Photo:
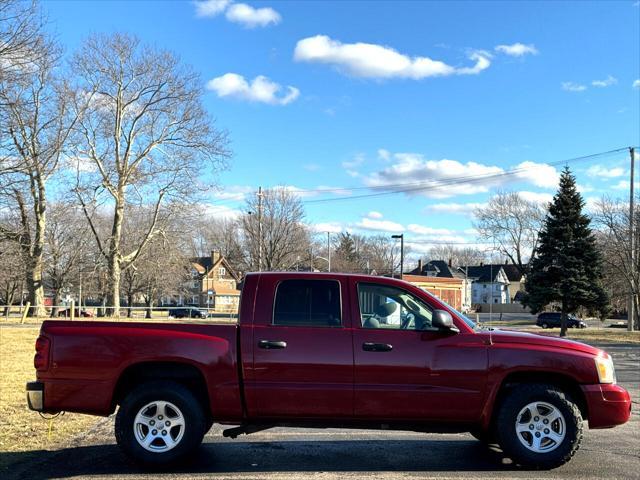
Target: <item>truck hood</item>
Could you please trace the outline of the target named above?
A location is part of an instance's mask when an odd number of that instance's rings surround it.
[[[554,348],[577,351],[589,354],[596,356],[600,354],[602,350],[584,343],[566,339],[545,335],[513,330],[505,330],[495,329],[491,331],[483,332],[487,337],[491,335],[491,341],[496,344],[512,343],[544,346]]]

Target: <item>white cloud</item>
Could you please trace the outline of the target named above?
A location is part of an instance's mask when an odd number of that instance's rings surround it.
[[[406,227],[408,231],[419,235],[451,235],[453,232],[450,230],[442,228],[437,228],[427,227],[422,225],[416,224],[410,224]]]
[[[536,186],[546,188],[554,188],[558,186],[559,178],[559,173],[556,168],[547,164],[529,161],[525,161],[515,166],[514,170],[518,172],[514,174],[515,178],[524,180]]]
[[[614,77],[610,75],[608,75],[606,79],[602,80],[595,80],[591,82],[592,86],[602,88],[608,87],[612,85],[618,84],[618,80]]]
[[[342,196],[348,196],[352,194],[351,190],[338,187],[329,186],[325,185],[319,185],[316,190],[318,194],[324,194],[329,193]]]
[[[443,62],[426,57],[410,57],[400,53],[390,47],[362,42],[348,44],[344,44],[325,35],[318,35],[297,41],[293,57],[297,61],[312,62],[332,65],[345,74],[357,77],[382,79],[389,78],[405,78],[418,79],[441,76],[478,74],[490,66],[490,53],[482,51],[472,51],[468,58],[476,63],[470,67],[453,67]]]
[[[211,195],[212,197],[219,200],[232,200],[243,201],[249,193],[255,193],[255,188],[250,186],[240,185],[231,185],[215,190]]]
[[[539,52],[533,44],[523,44],[518,42],[510,45],[499,45],[495,47],[495,50],[510,56],[521,57],[529,54],[533,55],[537,55]]]
[[[241,24],[248,28],[263,27],[280,23],[281,17],[279,13],[270,7],[255,8],[243,3],[236,4],[232,4],[226,11],[226,18],[232,22]]]
[[[205,204],[205,213],[210,216],[216,218],[224,218],[233,219],[238,218],[241,214],[240,210],[223,205]]]
[[[379,149],[377,152],[379,160],[380,159],[386,161],[390,160],[391,156],[389,151],[385,149]]]
[[[311,227],[314,231],[319,233],[322,232],[339,233],[345,230],[345,226],[339,222],[323,222],[317,223],[312,225]]]
[[[211,80],[206,85],[207,89],[215,91],[219,97],[227,97],[254,102],[259,102],[274,105],[286,105],[296,100],[300,93],[298,89],[292,86],[286,86],[286,93],[282,92],[284,88],[279,84],[262,75],[255,77],[250,83],[241,75],[234,73],[228,73]]]
[[[536,203],[545,204],[550,203],[553,199],[553,195],[549,193],[540,192],[522,191],[517,192],[520,196],[520,197],[527,201]]]
[[[365,230],[369,230],[391,232],[402,232],[405,230],[404,226],[398,223],[392,221],[386,220],[379,220],[367,218],[366,217],[361,219],[361,221],[355,224],[355,227]]]
[[[640,79],[636,79],[632,84],[632,87],[635,88],[640,88]]]
[[[201,1],[195,1],[194,3],[196,10],[196,16],[201,17],[214,17],[222,13],[227,7],[231,2],[230,0],[203,0]]]
[[[629,191],[630,187],[630,182],[627,180],[620,180],[617,184],[611,187],[612,189],[621,190],[625,190]],[[634,190],[636,190],[640,189],[640,182],[634,182]]]
[[[463,163],[453,160],[426,160],[422,155],[413,153],[397,153],[392,155],[395,163],[379,171],[365,177],[364,182],[368,187],[393,190],[396,184],[400,184],[397,189],[410,193],[419,194],[433,198],[445,198],[457,195],[463,195],[488,192],[492,186],[496,186],[501,182],[490,176],[505,172],[501,167],[484,165],[474,162]],[[472,176],[484,178],[483,182],[477,181],[461,183],[457,180],[461,177],[470,177]]]
[[[368,218],[375,219],[379,219],[383,218],[383,214],[379,212],[375,211],[370,211],[367,215]]]
[[[342,166],[347,169],[353,169],[363,164],[365,160],[365,158],[364,154],[360,153],[358,153],[350,160],[342,162]]]
[[[587,175],[591,177],[608,178],[614,178],[624,176],[625,172],[624,168],[620,167],[608,168],[601,165],[593,165],[587,169]]]
[[[457,203],[439,203],[430,205],[425,209],[427,212],[438,213],[450,214],[471,215],[476,209],[481,208],[486,206],[486,203],[475,202],[467,203]]]
[[[228,21],[240,24],[247,28],[263,27],[280,23],[282,19],[279,13],[270,7],[256,8],[244,3],[233,3],[232,0],[198,0],[193,3],[196,10],[196,16],[202,18],[207,17],[212,18],[224,13]]]
[[[573,82],[562,82],[561,85],[562,89],[566,91],[575,92],[581,92],[586,90],[588,88],[584,85]]]
[[[312,164],[307,164],[303,165],[303,168],[308,171],[313,172],[319,171],[321,169],[320,165],[311,163]]]
[[[415,153],[394,153],[389,155],[392,161],[390,165],[378,171],[362,176],[365,185],[375,190],[394,191],[402,192],[408,195],[420,195],[430,198],[442,199],[460,195],[469,195],[488,192],[493,188],[500,187],[513,183],[523,182],[542,188],[556,188],[559,180],[559,173],[554,167],[547,164],[526,161],[506,170],[500,166],[487,165],[471,161],[464,163],[451,159],[433,160],[425,159],[423,155]],[[443,207],[438,207],[441,213],[455,209],[461,214],[468,213],[473,207]]]

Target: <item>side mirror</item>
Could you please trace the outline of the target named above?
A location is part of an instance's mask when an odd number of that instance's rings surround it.
[[[446,330],[458,333],[459,329],[454,325],[452,317],[450,313],[444,310],[434,310],[432,318],[432,326],[441,330]]]

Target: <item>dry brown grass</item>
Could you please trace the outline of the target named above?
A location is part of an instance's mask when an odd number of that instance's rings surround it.
[[[57,444],[74,436],[83,431],[96,422],[96,417],[68,413],[53,420],[51,424],[51,435],[49,435],[49,422],[44,420],[35,412],[29,410],[26,403],[25,388],[26,381],[35,380],[35,371],[33,366],[34,344],[39,332],[39,326],[0,326],[0,452],[22,451],[53,448]]]
[[[587,328],[585,329],[568,329],[566,338],[587,343],[623,343],[640,344],[640,331],[629,332],[625,329],[609,328]],[[523,331],[559,337],[560,329],[545,330],[539,328],[523,329]]]

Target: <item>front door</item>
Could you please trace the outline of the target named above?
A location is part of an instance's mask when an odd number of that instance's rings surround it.
[[[358,282],[354,279],[351,285],[352,298],[357,299],[354,306],[354,334],[355,390],[354,407],[355,417],[394,421],[408,420],[441,421],[472,421],[479,418],[486,380],[487,353],[485,344],[472,332],[459,333],[438,331],[430,325],[435,306],[427,294],[415,288],[404,288],[391,284]]]
[[[347,296],[348,288],[344,282],[319,277],[289,278],[278,281],[276,276],[262,275],[260,281],[254,317],[253,338],[254,365],[252,379],[248,383],[250,399],[254,400],[259,418],[323,418],[350,417],[353,413],[353,352]]]

